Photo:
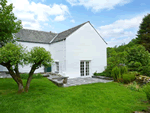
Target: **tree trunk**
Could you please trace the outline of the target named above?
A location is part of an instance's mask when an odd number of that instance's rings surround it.
[[[19,82],[18,87],[19,87],[18,92],[18,93],[23,92],[24,92],[23,82],[22,81],[18,68],[18,64],[16,65],[14,70],[17,76]]]
[[[20,93],[24,92],[23,83],[20,77],[18,77],[10,67],[7,67],[8,70],[13,79],[15,80],[18,86],[18,93]]]
[[[24,92],[24,88],[22,83],[19,83],[18,86],[18,93],[20,93]]]
[[[33,74],[36,68],[36,67],[37,66],[33,65],[29,73],[29,76],[26,84],[25,91],[26,92],[28,92],[30,84],[30,83],[32,79]]]

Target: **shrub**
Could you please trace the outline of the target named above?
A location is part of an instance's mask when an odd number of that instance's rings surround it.
[[[144,87],[144,91],[146,94],[147,98],[150,104],[150,84],[148,84]]]
[[[113,76],[114,81],[117,81],[118,78],[120,78],[120,68],[117,66],[113,68],[111,74],[112,78]]]
[[[27,79],[29,75],[26,73],[22,73],[24,74],[20,74],[22,80],[23,79]]]
[[[107,77],[112,77],[111,74],[112,70],[114,66],[112,65],[108,65],[105,70]]]
[[[121,75],[123,76],[122,80],[123,78],[123,83],[125,83],[126,84],[131,82],[135,80],[135,74],[128,73],[126,74]]]
[[[120,66],[120,73],[121,75],[125,73],[128,73],[128,68],[125,66]]]
[[[140,75],[140,73],[136,71],[131,71],[128,73],[133,74],[136,76]]]
[[[38,73],[39,74],[34,74],[32,78],[34,79],[34,78],[38,79],[36,78],[42,78],[43,77],[42,74]]]
[[[120,67],[117,66],[113,68],[111,74],[111,75],[114,79],[114,81],[122,82],[124,80],[122,78],[124,77],[122,76],[124,73],[128,73],[128,68],[125,66],[118,66]]]
[[[38,79],[36,78],[42,78],[43,77],[42,74],[38,73],[39,74],[33,74],[32,79],[36,79],[34,78]],[[20,74],[22,80],[23,79],[28,79],[28,76],[30,76],[26,73],[22,73],[24,74]]]
[[[107,76],[107,75],[106,71],[101,72],[103,73],[99,73],[95,72],[94,75],[95,76]]]
[[[143,66],[142,69],[141,74],[145,75],[150,77],[150,66],[148,64],[147,66]]]

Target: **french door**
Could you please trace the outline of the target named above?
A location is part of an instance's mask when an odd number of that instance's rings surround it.
[[[83,76],[88,76],[90,74],[89,69],[90,71],[89,66],[90,62],[88,61],[80,61],[80,75]]]

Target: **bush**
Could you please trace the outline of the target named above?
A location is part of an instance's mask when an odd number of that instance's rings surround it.
[[[116,80],[120,78],[120,68],[117,66],[113,68],[111,74],[112,78],[113,76],[114,81],[118,81]]]
[[[28,76],[30,76],[26,73],[22,73],[24,74],[20,74],[22,80],[23,79],[28,79]]]
[[[136,76],[139,76],[141,74],[139,72],[135,71],[131,71],[128,73],[133,74]]]
[[[122,77],[123,80],[123,84],[124,82],[126,84],[131,82],[135,80],[135,74],[127,73],[128,74],[124,74],[122,75],[123,79]]]
[[[150,104],[150,84],[148,84],[144,87],[144,91],[146,94],[147,98]]]
[[[39,79],[37,78],[42,78],[43,77],[42,74],[38,73],[39,74],[34,74],[32,78],[35,79],[33,78]]]
[[[95,76],[107,76],[107,75],[106,71],[101,72],[103,73],[99,73],[95,72],[94,75]]]
[[[38,73],[39,74],[33,74],[32,79],[36,79],[34,78],[38,79],[36,78],[42,78],[43,77],[42,74]],[[28,76],[30,76],[26,73],[22,73],[24,74],[20,74],[22,80],[23,79],[28,79]]]
[[[145,75],[150,77],[150,66],[148,64],[147,66],[143,66],[142,69],[141,74]]]
[[[125,73],[128,73],[128,68],[125,66],[121,66],[120,69],[120,73],[121,75]]]

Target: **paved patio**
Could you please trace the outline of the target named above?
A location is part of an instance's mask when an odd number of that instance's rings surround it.
[[[75,86],[78,85],[87,84],[96,83],[100,83],[98,82],[103,83],[112,82],[113,80],[97,79],[99,78],[85,77],[87,78],[76,78],[68,79],[67,84],[64,84],[63,87]]]

